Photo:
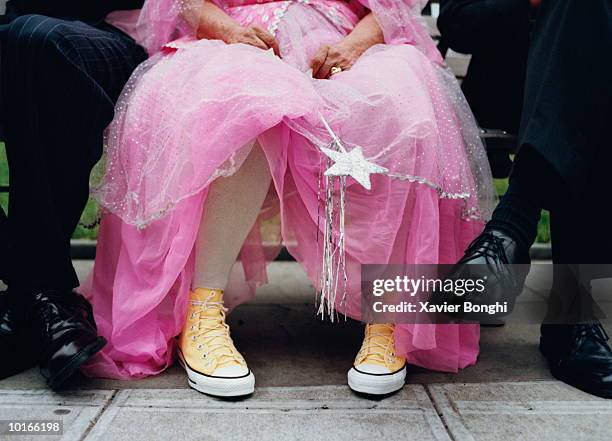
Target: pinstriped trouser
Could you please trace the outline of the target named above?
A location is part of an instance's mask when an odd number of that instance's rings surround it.
[[[11,186],[8,227],[4,233],[8,238],[7,269],[10,289],[22,292],[44,289],[69,289],[79,284],[70,259],[70,238],[77,225],[88,196],[89,171],[101,156],[103,129],[111,122],[115,102],[134,68],[147,57],[145,52],[129,37],[107,24],[90,25],[79,21],[64,20],[37,15],[27,15],[16,18],[0,32],[2,69],[2,110]]]

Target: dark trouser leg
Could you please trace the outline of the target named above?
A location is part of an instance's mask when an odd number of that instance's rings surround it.
[[[586,226],[574,213],[565,213],[559,210],[551,212],[551,224],[553,259],[553,284],[550,295],[547,316],[544,322],[554,324],[575,324],[594,319],[595,306],[590,293],[590,280],[584,280],[588,273],[588,268],[584,268],[581,262],[588,262],[587,257],[583,255],[585,235],[581,229]]]
[[[525,95],[519,139],[521,147],[511,182],[511,188],[517,178],[523,179],[520,172],[522,156],[532,150],[540,154],[542,166],[535,168],[531,188],[518,190],[526,196],[516,202],[504,197],[493,218],[509,219],[508,224],[522,223],[523,227],[517,228],[525,232],[528,240],[535,236],[534,219],[536,210],[532,207],[540,195],[559,194],[557,185],[546,188],[548,169],[553,170],[563,181],[572,195],[566,199],[566,204],[578,198],[584,193],[590,169],[601,148],[609,150],[609,122],[612,109],[612,90],[609,79],[612,72],[612,62],[601,54],[609,53],[612,48],[612,4],[607,0],[594,0],[587,2],[571,0],[545,0],[539,9],[532,37],[526,78]],[[521,220],[508,209],[508,205],[518,205],[531,199],[528,205],[521,205],[522,212],[530,212],[528,221]]]
[[[517,156],[507,192],[501,199],[492,216],[491,220],[486,227],[490,229],[499,229],[510,235],[524,247],[528,249],[535,241],[541,210],[551,204],[550,195],[559,188],[559,177],[546,160],[529,146],[524,146]]]
[[[80,22],[65,21],[36,15],[19,17],[11,23],[2,45],[2,86],[4,94],[6,141],[11,183],[9,222],[9,282],[12,290],[69,289],[79,284],[70,259],[70,238],[78,222],[88,197],[88,183],[90,171],[102,153],[102,131],[112,119],[114,103],[132,71],[145,57],[145,52],[126,36],[110,29],[98,29]]]
[[[8,248],[8,220],[2,208],[0,206],[0,280],[4,281],[6,278],[7,266],[6,257],[7,259],[6,251]]]
[[[585,190],[580,198],[573,197],[569,190],[559,191],[559,197],[551,212],[551,224],[554,271],[554,284],[551,299],[551,312],[549,316],[555,317],[566,323],[578,323],[602,317],[599,308],[594,302],[591,296],[591,280],[612,277],[612,234],[609,229],[612,224],[612,209],[608,203],[607,167],[612,159],[609,152],[602,150],[597,155],[586,182]]]
[[[544,0],[539,8],[531,42],[526,81],[525,94],[519,142],[531,145],[547,159],[570,186],[575,197],[581,197],[589,176],[589,171],[600,149],[609,149],[609,127],[612,108],[612,85],[609,80],[612,74],[612,59],[601,55],[612,53],[612,3],[608,0],[593,0],[586,2],[571,0]]]
[[[4,280],[6,278],[7,270],[7,260],[8,238],[8,219],[6,218],[6,214],[0,206],[0,280]],[[4,123],[3,112],[3,98],[2,89],[0,86],[0,141],[3,141],[3,127]],[[8,29],[8,24],[0,24],[0,49],[5,34]],[[2,71],[2,60],[0,56],[0,76]]]

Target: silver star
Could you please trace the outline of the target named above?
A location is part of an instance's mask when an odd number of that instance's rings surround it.
[[[370,174],[378,174],[387,173],[388,169],[384,168],[366,160],[363,154],[361,147],[356,146],[349,152],[344,152],[321,147],[322,152],[336,163],[324,172],[325,176],[350,176],[368,190],[372,189],[371,188]]]

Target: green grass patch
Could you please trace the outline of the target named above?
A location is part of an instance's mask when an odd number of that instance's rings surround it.
[[[73,239],[96,239],[98,235],[98,226],[93,227],[86,227],[80,224],[79,224],[75,230],[73,234]],[[94,201],[90,199],[87,204],[84,211],[84,219],[92,220],[91,223],[95,219],[98,213],[98,206]]]

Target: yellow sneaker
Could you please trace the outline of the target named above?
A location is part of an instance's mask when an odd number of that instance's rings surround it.
[[[229,397],[247,395],[254,392],[255,379],[242,356],[236,348],[230,336],[229,326],[225,322],[225,309],[223,305],[223,290],[196,289],[190,296],[186,320],[183,331],[179,338],[179,361],[188,374],[189,386],[201,392],[216,396]]]
[[[367,324],[365,331],[365,337],[360,350],[356,357],[353,367],[348,371],[348,384],[353,391],[375,395],[382,395],[394,392],[402,388],[405,382],[406,372],[406,359],[395,355],[394,325],[388,324]]]

